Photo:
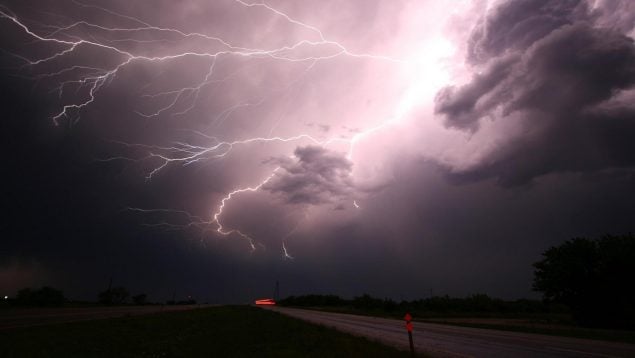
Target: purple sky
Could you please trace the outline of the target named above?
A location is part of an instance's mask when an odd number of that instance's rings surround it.
[[[329,293],[351,296],[365,293],[405,300],[435,294],[465,295],[478,292],[506,298],[537,297],[531,290],[532,266],[544,250],[573,237],[633,232],[635,223],[635,4],[628,0],[471,0],[223,1],[5,1],[0,1],[0,77],[2,81],[4,180],[0,288],[10,294],[25,286],[52,285],[64,289],[68,296],[92,299],[110,280],[161,301],[175,292],[204,301],[237,302],[272,293],[275,281],[280,279],[282,294]]]

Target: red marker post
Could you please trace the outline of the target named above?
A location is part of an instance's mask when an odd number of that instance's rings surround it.
[[[405,314],[404,318],[406,322],[406,327],[408,334],[409,338],[409,342],[411,354],[414,358],[415,353],[414,348],[412,333],[413,329],[413,325],[411,321],[412,317],[409,312]]]

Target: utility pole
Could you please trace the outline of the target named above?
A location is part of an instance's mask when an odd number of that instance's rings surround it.
[[[274,292],[274,301],[278,301],[279,299],[279,282],[280,281],[276,280],[276,284]]]

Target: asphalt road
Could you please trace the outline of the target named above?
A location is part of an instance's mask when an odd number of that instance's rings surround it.
[[[635,357],[635,344],[629,344],[524,333],[452,326],[418,322],[414,322],[413,338],[416,351],[442,357]],[[367,337],[398,348],[408,349],[408,338],[404,321],[390,319],[297,309],[276,306],[269,309],[310,322],[332,327],[344,332]]]
[[[0,310],[0,330],[7,329],[70,322],[120,317],[172,311],[180,311],[193,309],[206,306],[204,305],[148,305],[144,306],[95,307],[67,308],[24,308],[6,309]]]

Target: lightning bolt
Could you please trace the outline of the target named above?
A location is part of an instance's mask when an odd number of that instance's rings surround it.
[[[106,26],[82,20],[62,26],[46,24],[36,24],[41,28],[50,29],[46,33],[36,30],[4,6],[0,4],[0,19],[7,20],[37,42],[59,47],[47,56],[31,58],[17,54],[11,54],[25,63],[19,70],[29,69],[35,72],[40,68],[54,65],[56,61],[69,58],[84,48],[99,50],[116,58],[115,64],[110,66],[71,65],[58,70],[34,75],[33,80],[54,79],[70,75],[71,79],[61,80],[54,89],[59,99],[63,98],[67,90],[84,91],[84,98],[66,103],[51,117],[54,124],[58,125],[65,121],[72,125],[80,121],[82,112],[97,100],[100,91],[110,84],[123,69],[134,63],[162,63],[187,58],[209,59],[207,70],[201,81],[190,86],[143,95],[146,100],[162,99],[167,103],[151,111],[135,111],[138,116],[149,119],[166,114],[177,116],[188,114],[198,103],[202,89],[229,80],[216,78],[216,67],[220,58],[228,57],[260,59],[264,58],[292,63],[306,64],[305,73],[311,70],[316,63],[342,56],[369,60],[386,61],[399,65],[409,65],[408,61],[387,56],[352,52],[339,42],[329,39],[319,28],[300,21],[264,2],[250,3],[240,0],[233,0],[234,4],[242,7],[247,11],[265,11],[311,33],[311,38],[303,39],[291,44],[275,48],[251,48],[235,45],[221,38],[198,32],[187,32],[174,28],[156,26],[142,20],[98,6],[73,1],[78,7],[92,9],[134,24],[129,27],[118,27]],[[119,156],[107,158],[101,161],[125,160],[134,162],[151,161],[159,162],[146,174],[146,179],[150,180],[168,166],[178,164],[185,166],[204,161],[224,158],[236,147],[254,143],[287,142],[306,142],[321,146],[342,143],[348,145],[347,158],[352,160],[356,144],[373,134],[399,122],[411,106],[408,93],[415,93],[415,88],[409,90],[393,116],[377,125],[363,130],[350,137],[334,136],[322,139],[305,133],[286,137],[276,136],[258,137],[221,141],[202,132],[192,132],[212,142],[212,145],[202,146],[181,142],[175,142],[168,146],[162,146],[121,142],[113,142],[125,148],[139,149],[146,152],[142,157]],[[223,212],[234,197],[245,193],[258,191],[276,176],[279,167],[254,185],[235,189],[224,196],[208,220],[184,211],[163,209],[126,208],[128,210],[146,214],[173,214],[181,216],[187,221],[184,225],[162,221],[151,225],[173,229],[196,228],[206,231],[211,229],[220,236],[238,236],[248,241],[252,250],[256,250],[257,242],[252,236],[237,229],[225,227],[222,223]],[[137,53],[126,48],[125,43],[154,44],[155,40],[143,40],[135,38],[136,34],[151,34],[171,36],[181,39],[198,39],[214,50],[200,48],[159,56]],[[242,102],[231,104],[217,115],[212,124],[218,124],[228,119],[234,111],[247,106],[260,106],[267,98],[263,97],[252,102]],[[114,39],[100,39],[90,34],[90,30],[125,37]],[[286,239],[297,227],[281,241],[284,258],[292,259],[285,244]],[[306,55],[301,50],[312,48],[322,53]],[[74,33],[80,30],[89,31],[89,36],[79,36]],[[353,207],[359,208],[357,202],[353,200]],[[288,90],[291,85],[279,91]]]
[[[285,241],[282,241],[282,247],[284,256],[286,259],[293,260],[294,258],[294,257],[290,255],[286,247]]]
[[[220,204],[216,212],[214,213],[212,222],[216,224],[217,226],[216,232],[224,236],[228,236],[234,233],[249,241],[252,250],[256,250],[254,239],[250,236],[236,229],[225,229],[221,223],[220,218],[227,202],[232,199],[232,197],[238,194],[248,192],[254,192],[258,191],[261,187],[268,183],[275,175],[279,168],[278,167],[266,178],[257,185],[253,187],[242,188],[234,190],[228,194],[222,199]]]

